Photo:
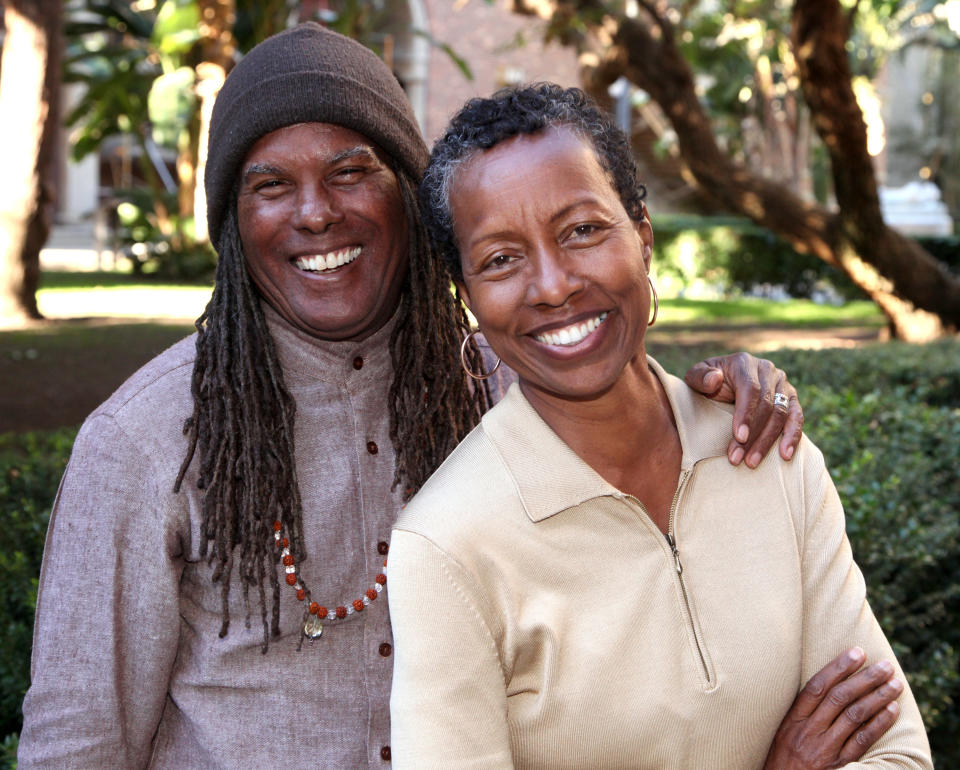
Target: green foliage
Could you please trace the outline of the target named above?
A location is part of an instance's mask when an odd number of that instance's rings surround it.
[[[157,226],[154,210],[157,195],[146,189],[135,188],[122,192],[124,198],[117,206],[116,236],[122,245],[122,252],[131,262],[134,273],[147,273],[166,278],[182,280],[211,279],[216,268],[216,253],[210,244],[196,242],[193,218],[170,214],[168,216],[173,225],[166,233]],[[175,210],[176,201],[174,195],[160,195],[168,205],[167,211]]]
[[[860,298],[864,295],[843,273],[813,255],[797,253],[786,241],[741,217],[704,217],[692,215],[657,215],[653,220],[655,239],[654,269],[657,275],[672,278],[681,286],[694,286],[698,280],[719,288],[722,292],[745,291],[756,285],[766,284],[783,286],[790,297],[809,298],[818,290],[828,286],[847,299]]]
[[[18,745],[18,734],[14,733],[6,736],[0,746],[0,770],[16,770],[17,764],[16,758]]]
[[[653,269],[658,278],[666,281],[664,295],[669,296],[672,283],[684,289],[705,284],[725,294],[745,292],[758,285],[782,286],[792,298],[810,298],[819,291],[832,289],[843,300],[861,299],[865,295],[845,274],[813,255],[798,253],[792,246],[769,231],[745,219],[736,217],[658,214],[653,217],[655,237]],[[923,236],[915,239],[932,255],[955,272],[960,273],[960,237]]]
[[[0,434],[0,529],[4,534],[4,546],[0,553],[0,735],[7,735],[20,729],[21,718],[20,705],[29,683],[29,660],[40,563],[50,509],[76,433],[76,429],[63,429],[46,433]],[[6,754],[12,740],[8,738],[0,755]]]
[[[949,340],[921,347],[895,343],[856,350],[780,351],[772,357],[788,371],[798,388],[807,419],[807,432],[823,452],[846,509],[847,529],[856,558],[867,580],[869,602],[895,649],[920,706],[938,767],[960,767],[960,582],[960,342]]]

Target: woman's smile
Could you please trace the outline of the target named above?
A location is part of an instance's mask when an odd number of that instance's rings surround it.
[[[606,320],[608,313],[603,312],[586,321],[579,323],[573,323],[556,330],[533,335],[538,342],[546,345],[566,347],[576,345],[588,337]]]

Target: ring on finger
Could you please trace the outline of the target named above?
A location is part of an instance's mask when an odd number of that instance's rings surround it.
[[[784,393],[778,392],[774,394],[773,402],[775,407],[782,407],[786,408],[789,404],[789,399]]]

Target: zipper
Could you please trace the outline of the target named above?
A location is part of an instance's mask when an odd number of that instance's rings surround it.
[[[691,630],[699,659],[706,682],[712,685],[712,680],[699,634],[695,625],[690,600],[683,576],[683,567],[675,534],[675,522],[677,509],[680,496],[690,475],[690,470],[683,470],[669,510],[668,528],[665,537],[673,555],[677,577],[680,586],[687,621]]]

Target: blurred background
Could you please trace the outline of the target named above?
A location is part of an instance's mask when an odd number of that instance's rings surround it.
[[[316,20],[363,42],[384,59],[405,88],[428,144],[465,99],[511,84],[542,80],[583,87],[611,111],[630,138],[645,182],[655,235],[654,275],[662,303],[651,352],[676,373],[706,355],[741,349],[763,354],[788,371],[806,408],[808,433],[824,451],[847,508],[848,532],[869,586],[871,602],[898,653],[920,703],[940,767],[960,764],[960,276],[960,0],[403,0],[32,0],[4,0],[0,33],[0,142],[4,171],[0,196],[0,525],[7,534],[0,557],[0,767],[14,766],[21,701],[26,688],[37,575],[50,506],[78,425],[130,372],[190,331],[209,297],[217,257],[207,238],[203,192],[206,131],[215,96],[231,67],[257,42],[302,20]]]

